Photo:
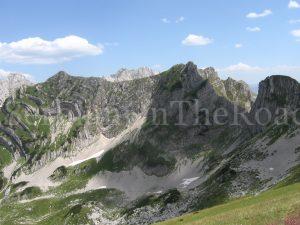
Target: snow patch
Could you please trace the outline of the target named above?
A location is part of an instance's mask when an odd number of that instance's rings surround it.
[[[183,181],[180,185],[184,188],[188,187],[190,184],[199,179],[199,177],[193,177],[195,178],[191,178],[183,179]]]
[[[106,151],[102,150],[96,153],[91,156],[84,159],[75,161],[69,164],[68,167],[71,166],[75,166],[91,159],[100,157],[100,156]]]

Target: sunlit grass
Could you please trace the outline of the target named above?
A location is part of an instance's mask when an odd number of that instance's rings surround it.
[[[243,198],[221,205],[217,206],[197,212],[185,215],[165,222],[159,223],[159,225],[174,225],[178,224],[185,225],[233,225],[259,225],[280,224],[284,224],[284,221],[288,214],[298,213],[300,210],[300,182],[289,186],[267,191],[259,195]]]

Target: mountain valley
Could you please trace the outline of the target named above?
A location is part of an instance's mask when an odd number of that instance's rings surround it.
[[[199,69],[193,62],[175,65],[166,71],[157,74],[148,68],[142,68],[135,71],[122,69],[115,75],[108,77],[84,77],[72,76],[62,71],[42,83],[23,82],[9,92],[4,91],[0,115],[0,224],[53,224],[54,219],[57,224],[151,224],[225,203],[231,200],[271,190],[279,185],[283,187],[299,182],[300,142],[299,112],[300,102],[300,84],[290,77],[279,75],[270,76],[260,82],[258,94],[253,93],[245,82],[231,79],[221,80],[214,68]]]

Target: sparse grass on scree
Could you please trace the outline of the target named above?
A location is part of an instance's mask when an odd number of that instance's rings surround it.
[[[217,206],[197,212],[189,214],[163,222],[156,224],[159,225],[231,225],[300,225],[300,183],[295,184],[267,191],[257,196],[246,197],[221,205]]]

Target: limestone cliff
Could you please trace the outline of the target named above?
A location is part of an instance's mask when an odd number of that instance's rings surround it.
[[[27,79],[24,75],[20,74],[11,73],[6,76],[2,78],[0,78],[0,105],[1,107],[6,98],[14,94],[16,90],[22,87],[25,87],[32,84],[32,82]]]

